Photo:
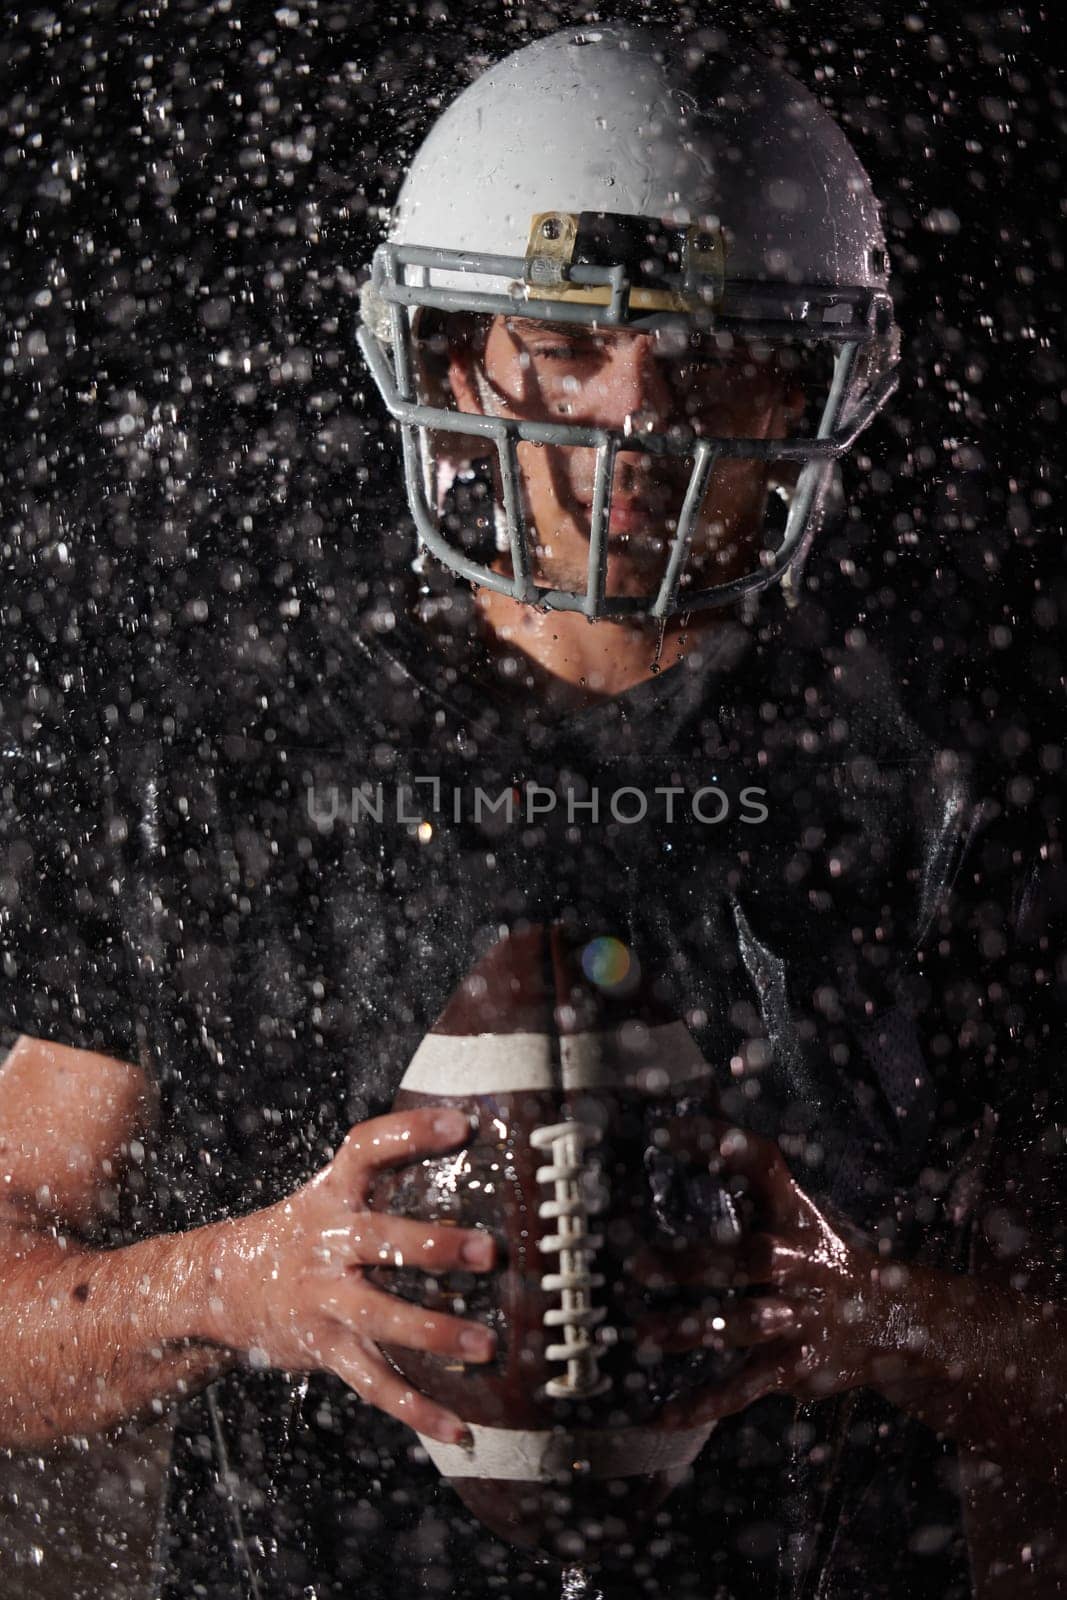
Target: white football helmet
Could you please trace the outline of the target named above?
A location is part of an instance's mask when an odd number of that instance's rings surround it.
[[[698,61],[678,59],[669,34],[620,26],[568,28],[510,54],[461,93],[435,124],[411,163],[386,241],[377,248],[363,296],[359,346],[390,412],[400,423],[407,493],[422,545],[458,575],[522,601],[599,616],[641,613],[658,618],[732,603],[797,572],[819,523],[836,464],[895,389],[898,345],[882,225],[868,177],[840,128],[807,89],[760,56],[730,47]],[[620,328],[649,328],[674,323],[808,352],[827,351],[825,386],[807,431],[781,439],[723,437],[699,426],[656,432],[458,412],[424,384],[418,342],[433,313],[464,312]],[[596,465],[585,590],[554,589],[534,583],[516,454],[519,440],[593,449]],[[614,460],[620,450],[682,456],[691,464],[687,490],[658,587],[645,597],[604,593]],[[690,537],[717,461],[732,455],[785,464],[780,526],[771,532],[770,496],[762,550],[745,575],[701,589],[686,570]],[[479,437],[498,464],[500,544],[511,555],[507,574],[474,557],[445,525],[439,488],[440,435]]]

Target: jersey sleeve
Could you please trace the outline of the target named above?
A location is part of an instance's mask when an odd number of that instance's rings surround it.
[[[20,701],[5,703],[0,731],[0,1035],[7,1046],[21,1033],[127,1060],[137,1061],[135,966],[129,955],[123,924],[123,897],[127,879],[126,826],[115,803],[108,756],[96,713],[55,715],[45,724]]]

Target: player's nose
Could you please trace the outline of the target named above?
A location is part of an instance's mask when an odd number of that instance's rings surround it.
[[[651,335],[638,333],[613,342],[610,348],[604,387],[611,414],[605,421],[630,433],[660,431],[668,425],[674,409],[674,397],[661,361],[654,352]]]

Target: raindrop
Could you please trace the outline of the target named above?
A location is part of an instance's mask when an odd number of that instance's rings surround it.
[[[561,1600],[603,1600],[603,1592],[595,1585],[591,1574],[588,1569],[578,1564],[571,1564],[564,1568],[561,1578]]]

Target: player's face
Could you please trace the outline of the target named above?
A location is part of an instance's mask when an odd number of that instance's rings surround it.
[[[771,439],[791,433],[803,402],[794,377],[770,346],[674,327],[656,330],[600,329],[499,315],[479,335],[475,329],[451,343],[450,378],[458,406],[469,411],[490,409],[518,418],[647,431]],[[608,594],[651,593],[663,569],[688,482],[691,461],[622,450],[616,458],[608,542]],[[584,589],[596,458],[593,449],[521,443],[518,452],[527,521],[535,536],[534,576],[539,582]],[[721,458],[701,507],[692,542],[689,571],[701,587],[742,575],[756,564],[770,475],[767,462]]]

